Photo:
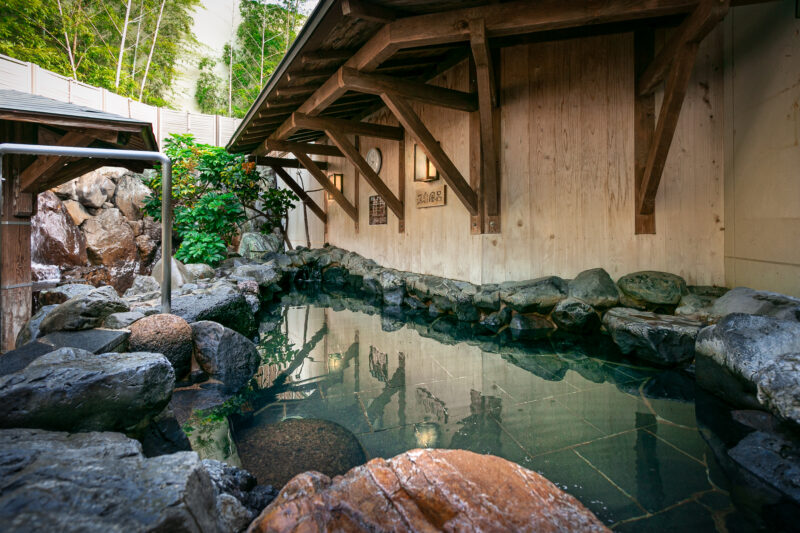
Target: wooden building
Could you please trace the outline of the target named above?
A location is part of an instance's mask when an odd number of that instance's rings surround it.
[[[604,267],[614,278],[638,270],[662,270],[682,275],[691,284],[742,285],[800,295],[800,150],[798,146],[800,86],[800,28],[794,1],[722,0],[544,0],[510,1],[322,0],[228,144],[228,150],[262,156],[291,153],[318,183],[302,185],[279,164],[274,170],[305,202],[324,241],[358,252],[385,266],[483,283],[556,275],[570,277],[587,268]],[[324,187],[326,198],[305,191]]]
[[[37,194],[103,166],[125,167],[140,172],[149,165],[141,161],[14,155],[3,156],[2,202],[0,206],[0,352],[13,349],[18,331],[30,316],[32,308],[31,250],[31,217],[35,214]],[[150,123],[12,90],[0,90],[0,143],[30,144],[154,151],[159,149]]]

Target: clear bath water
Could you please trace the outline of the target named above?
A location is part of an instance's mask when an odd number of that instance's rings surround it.
[[[335,299],[298,306],[297,298],[279,307],[262,323],[262,344],[267,362],[256,373],[257,393],[227,409],[231,423],[222,429],[224,460],[247,464],[249,457],[239,457],[236,447],[238,433],[293,418],[319,419],[336,422],[354,434],[369,458],[388,458],[410,449],[424,447],[455,448],[496,455],[538,472],[581,501],[610,527],[622,531],[735,531],[758,527],[732,505],[729,484],[697,427],[694,382],[689,374],[646,367],[621,356],[606,337],[580,339],[557,336],[521,344],[465,333],[443,319],[381,316],[368,306],[355,307]],[[255,453],[280,453],[275,449]]]

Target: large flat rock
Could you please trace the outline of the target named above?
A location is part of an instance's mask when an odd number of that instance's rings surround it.
[[[168,360],[161,354],[147,353],[107,353],[98,355],[87,351],[73,348],[61,348],[37,358],[23,369],[0,377],[0,428],[24,427],[68,431],[131,431],[145,424],[166,406],[171,396],[174,382],[174,372]]]
[[[292,479],[249,528],[248,533],[303,531],[528,531],[532,532],[577,531],[608,531],[597,518],[580,503],[538,474],[498,457],[459,450],[412,450],[388,460],[376,459],[333,479],[316,472],[308,472]]]
[[[215,512],[216,497],[214,485],[195,452],[184,452],[147,459],[142,455],[139,443],[118,433],[84,433],[72,434],[26,429],[0,430],[0,462],[2,474],[2,489],[0,493],[0,529],[6,533],[39,531],[78,532],[193,532],[221,532]]]

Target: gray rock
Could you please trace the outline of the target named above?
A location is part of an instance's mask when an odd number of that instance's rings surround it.
[[[500,308],[500,293],[499,286],[495,284],[488,284],[480,286],[473,299],[475,306],[486,311],[498,311]]]
[[[42,305],[61,304],[74,297],[84,295],[95,289],[94,286],[84,283],[69,283],[54,288],[40,291],[39,302]]]
[[[249,232],[242,234],[238,250],[238,253],[245,258],[256,259],[260,257],[265,253],[274,252],[279,252],[283,250],[283,242],[281,236],[274,234],[265,235],[260,233]]]
[[[587,303],[574,297],[570,297],[559,302],[551,314],[551,318],[556,325],[560,328],[567,331],[577,333],[591,333],[600,329],[600,318],[593,308]]]
[[[261,359],[256,346],[249,340],[239,333],[212,321],[200,321],[191,324],[193,341],[195,348],[195,358],[199,365],[209,376],[222,382],[226,390],[232,392],[237,391],[247,384],[259,367]]]
[[[769,317],[734,313],[724,317],[717,324],[703,329],[698,336],[696,345],[697,357],[696,379],[699,385],[736,406],[761,409],[765,407],[783,416],[781,412],[789,414],[796,408],[798,374],[789,372],[798,367],[795,354],[800,353],[800,323],[792,320],[785,320]]]
[[[401,306],[406,293],[405,286],[405,281],[402,276],[402,273],[392,269],[388,269],[381,272],[378,279],[381,287],[381,293],[385,304],[391,306]]]
[[[695,356],[695,339],[702,326],[699,322],[685,318],[626,308],[615,308],[608,311],[603,318],[603,323],[622,352],[626,354],[633,354],[652,363],[663,366],[673,366],[689,363]]]
[[[131,298],[137,296],[147,295],[160,292],[160,284],[153,276],[137,275],[134,278],[132,286],[124,293],[124,298]]]
[[[95,329],[90,330],[70,331],[59,331],[50,333],[40,338],[39,342],[52,346],[53,350],[66,347],[79,349],[88,351],[95,354],[100,354],[110,352],[120,352],[127,351],[127,341],[129,336],[129,332],[125,330]]]
[[[102,170],[97,170],[79,177],[75,185],[75,192],[78,202],[87,207],[100,208],[113,196],[116,188],[115,184],[103,174]]]
[[[41,323],[48,314],[58,307],[57,305],[45,305],[30,318],[23,326],[16,337],[15,347],[18,348],[40,337],[40,332],[39,327]]]
[[[245,527],[277,496],[277,492],[273,487],[266,485],[257,485],[255,477],[245,470],[231,466],[216,460],[205,459],[202,464],[210,476],[216,490],[217,500],[217,511],[222,522],[228,525],[227,531],[237,531]],[[245,522],[245,512],[249,518]]]
[[[486,316],[480,321],[480,325],[487,330],[493,333],[498,333],[504,326],[508,325],[511,320],[513,311],[508,307],[502,308],[502,310],[491,313]]]
[[[543,317],[538,315],[530,315],[516,314],[511,320],[509,324],[509,329],[514,340],[533,340],[541,338],[550,333],[555,327],[550,321]]]
[[[769,291],[758,291],[745,287],[738,287],[729,291],[724,295],[716,300],[710,310],[710,315],[714,318],[720,318],[732,313],[744,313],[754,315],[768,316],[786,320],[800,321],[800,299]]]
[[[654,310],[666,307],[673,307],[678,305],[682,296],[688,292],[685,281],[679,276],[669,273],[654,271],[642,271],[625,275],[618,280],[617,284],[621,292],[620,303],[625,306],[640,309],[649,309]]]
[[[184,265],[186,269],[192,276],[196,280],[206,279],[210,279],[214,277],[215,273],[214,269],[210,266],[206,264],[200,263],[194,264],[186,264]]]
[[[534,312],[541,313],[547,313],[560,301],[567,297],[568,285],[564,280],[556,276],[550,276],[524,282],[511,290],[501,291],[501,300],[517,312],[524,313]]]
[[[344,267],[338,266],[330,266],[323,271],[322,275],[323,285],[336,288],[345,286],[347,284],[348,276],[348,272]]]
[[[601,268],[595,268],[581,272],[574,279],[569,282],[568,290],[569,296],[583,301],[595,308],[600,309],[604,309],[617,306],[619,302],[619,293],[616,285],[606,271]]]
[[[682,296],[678,306],[675,310],[675,315],[683,316],[703,321],[707,321],[711,313],[711,307],[716,299],[715,297],[690,293]]]
[[[46,334],[54,331],[91,329],[100,326],[108,315],[118,312],[127,312],[130,308],[128,304],[117,295],[115,290],[109,286],[94,289],[84,295],[76,296],[68,300],[49,313],[41,322],[39,327],[41,334]]]
[[[26,429],[0,430],[0,463],[7,466],[3,475],[4,490],[0,494],[0,530],[7,532],[51,531],[105,533],[137,532],[216,533],[224,530],[215,515],[215,488],[195,452],[184,452],[147,459],[142,455],[139,443],[118,433],[86,433],[72,434]]]
[[[753,474],[760,480],[765,480],[773,487],[785,495],[796,504],[800,503],[800,486],[798,482],[800,478],[800,451],[796,442],[792,442],[781,434],[761,431],[755,431],[745,437],[735,446],[729,450],[728,455],[741,466]]]
[[[183,284],[193,282],[194,278],[191,274],[181,262],[173,257],[171,260],[171,288],[174,289],[181,287]],[[163,258],[157,261],[153,267],[152,272],[152,276],[160,286],[163,279]]]
[[[107,353],[99,356],[87,351],[73,348],[62,348],[39,357],[22,370],[0,377],[0,402],[5,407],[0,414],[0,427],[30,427],[44,429],[72,431],[103,431],[110,430],[129,431],[145,423],[164,408],[172,395],[174,373],[168,360],[162,354],[146,353]]]
[[[222,293],[215,291],[205,294],[195,294],[180,296],[172,300],[172,313],[178,315],[190,323],[207,320],[219,323],[248,337],[257,331],[257,325],[251,308],[245,297],[234,288],[234,292]]]
[[[757,387],[757,398],[760,403],[783,418],[800,426],[800,352],[791,354],[783,354],[778,356],[758,372],[755,379]]]
[[[142,448],[145,456],[152,457],[184,451],[191,451],[191,445],[174,414],[172,408],[168,405],[163,411],[154,417],[143,431],[136,436],[142,444]]]
[[[281,281],[281,272],[275,268],[274,262],[265,264],[251,264],[239,266],[232,270],[230,277],[235,280],[246,280],[250,279],[256,281],[260,287],[267,289],[272,285]]]
[[[115,313],[108,316],[104,322],[104,327],[111,329],[122,329],[126,328],[135,322],[145,317],[145,315],[138,311],[128,311],[130,312]]]
[[[142,219],[143,215],[142,210],[148,197],[151,193],[150,189],[145,185],[140,176],[128,174],[119,179],[114,196],[114,203],[126,218],[133,221]]]

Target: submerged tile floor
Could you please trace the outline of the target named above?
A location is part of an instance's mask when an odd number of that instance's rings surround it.
[[[320,307],[288,308],[281,329],[296,347],[309,346],[308,357],[291,371],[290,381],[295,390],[281,394],[275,402],[258,410],[248,424],[270,424],[288,417],[319,418],[337,422],[355,434],[370,457],[390,457],[416,447],[459,448],[501,456],[540,473],[584,503],[608,525],[621,531],[727,531],[736,514],[711,452],[696,428],[692,381],[681,374],[638,367],[625,360],[594,357],[586,349],[544,341],[528,348],[501,348],[488,352],[469,342],[445,344],[423,336],[410,323],[394,331],[383,331],[380,316]]]

